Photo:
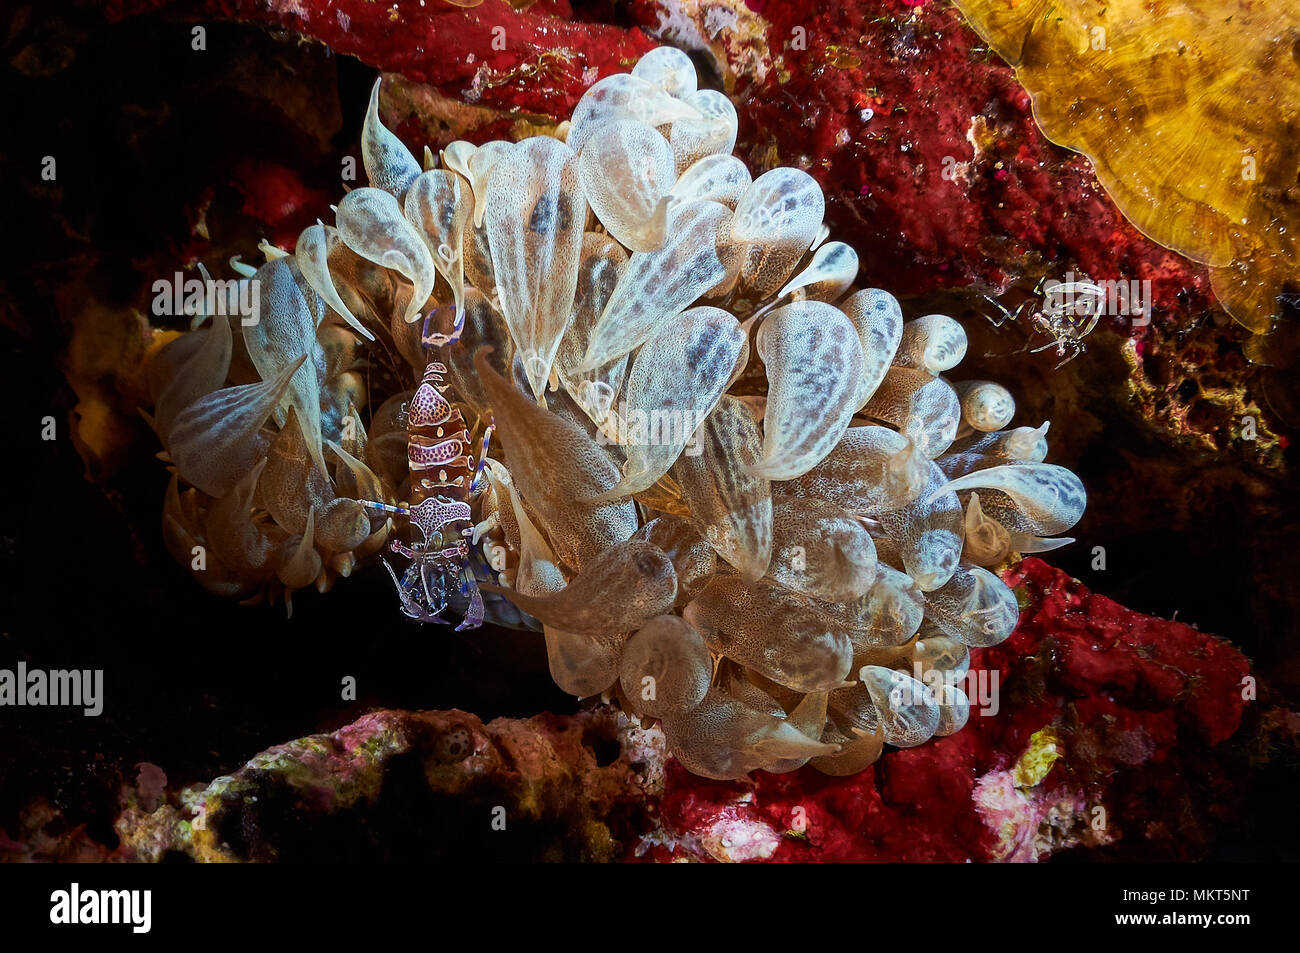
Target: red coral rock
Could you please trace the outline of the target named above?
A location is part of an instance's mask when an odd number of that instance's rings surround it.
[[[1059,657],[1058,676],[1064,688],[1099,705],[1115,705],[1135,712],[1151,701],[1160,706],[1153,714],[1167,717],[1172,709],[1182,713],[1182,724],[1195,728],[1207,744],[1215,745],[1231,736],[1239,726],[1245,705],[1241,686],[1250,669],[1247,659],[1230,644],[1183,624],[1141,615],[1087,589],[1040,560],[1028,558],[1006,577],[1009,584],[1020,587],[1037,605],[1032,615],[1025,615],[1009,641],[986,653],[986,664],[1014,664],[1014,655],[1033,652],[1046,636],[1054,640]]]
[[[1033,119],[1030,97],[949,6],[905,0],[844,4],[818,10],[786,0],[759,3],[641,0],[628,6],[634,28],[571,19],[571,6],[560,0],[517,11],[501,0],[466,9],[437,0],[376,4],[366,0],[209,0],[200,8],[207,17],[249,20],[296,31],[373,66],[431,85],[451,100],[553,120],[568,115],[585,89],[598,78],[624,69],[654,44],[650,32],[721,58],[742,121],[738,150],[756,171],[787,163],[807,169],[824,186],[833,234],[858,248],[862,281],[906,294],[976,284],[998,287],[1075,267],[1097,280],[1150,280],[1156,318],[1187,317],[1211,301],[1206,272],[1142,236],[1114,209],[1084,158],[1048,143]],[[119,0],[108,9],[114,19],[165,6],[163,0]]]
[[[355,56],[368,65],[437,87],[445,96],[499,107],[507,106],[544,115],[568,115],[586,87],[599,78],[622,69],[657,44],[639,30],[564,19],[572,13],[567,3],[546,3],[518,12],[503,0],[489,0],[469,9],[438,0],[405,0],[383,3],[361,0],[208,0],[198,8],[205,17],[266,23],[320,40],[337,53]],[[109,7],[110,19],[118,19],[167,5],[159,0],[120,0]]]

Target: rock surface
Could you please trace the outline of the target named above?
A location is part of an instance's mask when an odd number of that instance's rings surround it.
[[[1007,572],[1024,606],[1016,633],[1000,647],[975,651],[968,685],[973,716],[962,732],[915,749],[893,750],[857,777],[830,778],[807,768],[783,776],[756,772],[751,782],[720,783],[694,777],[665,755],[662,734],[604,706],[573,715],[482,721],[462,711],[375,711],[338,730],[273,746],[228,776],[188,787],[166,788],[152,764],[123,788],[114,848],[78,828],[62,831],[50,807],[34,804],[17,838],[0,837],[0,858],[37,860],[353,861],[466,857],[521,860],[872,861],[1038,861],[1066,851],[1094,851],[1107,858],[1197,860],[1239,820],[1250,769],[1270,757],[1294,756],[1300,715],[1260,704],[1247,659],[1231,644],[1187,626],[1130,612],[1034,558]]]

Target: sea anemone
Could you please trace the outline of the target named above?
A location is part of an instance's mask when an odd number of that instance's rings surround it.
[[[377,82],[361,137],[369,186],[351,190],[335,209],[335,224],[306,228],[292,255],[265,245],[268,262],[246,278],[256,291],[252,315],[224,306],[247,289],[228,289],[153,361],[154,423],[174,472],[163,511],[169,547],[211,591],[251,599],[329,586],[389,544],[413,562],[395,582],[406,615],[439,622],[442,611],[543,630],[552,677],[574,696],[607,695],[640,719],[659,719],[673,753],[692,772],[719,779],[811,765],[837,776],[869,766],[887,745],[912,746],[961,729],[970,710],[960,686],[972,649],[1006,640],[1019,618],[1015,594],[990,570],[1017,552],[1048,550],[1083,514],[1085,490],[1069,470],[1045,462],[1047,427],[1013,427],[1013,395],[995,382],[949,383],[968,346],[960,322],[933,313],[905,322],[898,301],[881,289],[851,290],[859,264],[852,247],[828,240],[821,187],[803,170],[777,167],[757,177],[735,156],[736,112],[723,94],[700,89],[689,57],[665,46],[591,87],[555,134],[510,142],[454,143],[421,165],[379,119]],[[421,516],[415,498],[432,500],[438,517]]]

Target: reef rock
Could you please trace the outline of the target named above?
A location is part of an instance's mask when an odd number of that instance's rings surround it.
[[[1295,752],[1300,715],[1257,701],[1248,661],[1235,647],[1211,635],[1125,609],[1035,558],[1004,573],[1024,606],[1014,635],[997,648],[974,650],[970,676],[971,718],[963,731],[918,748],[890,751],[858,776],[830,778],[808,767],[782,776],[757,771],[749,782],[716,782],[696,777],[665,755],[664,737],[613,708],[485,723],[463,711],[375,711],[340,729],[272,747],[232,773],[209,783],[162,791],[158,770],[148,765],[124,791],[114,847],[62,821],[48,805],[33,805],[13,840],[0,832],[2,859],[305,861],[461,857],[544,860],[861,861],[1036,861],[1067,851],[1103,858],[1199,859],[1233,833],[1267,752]]]

